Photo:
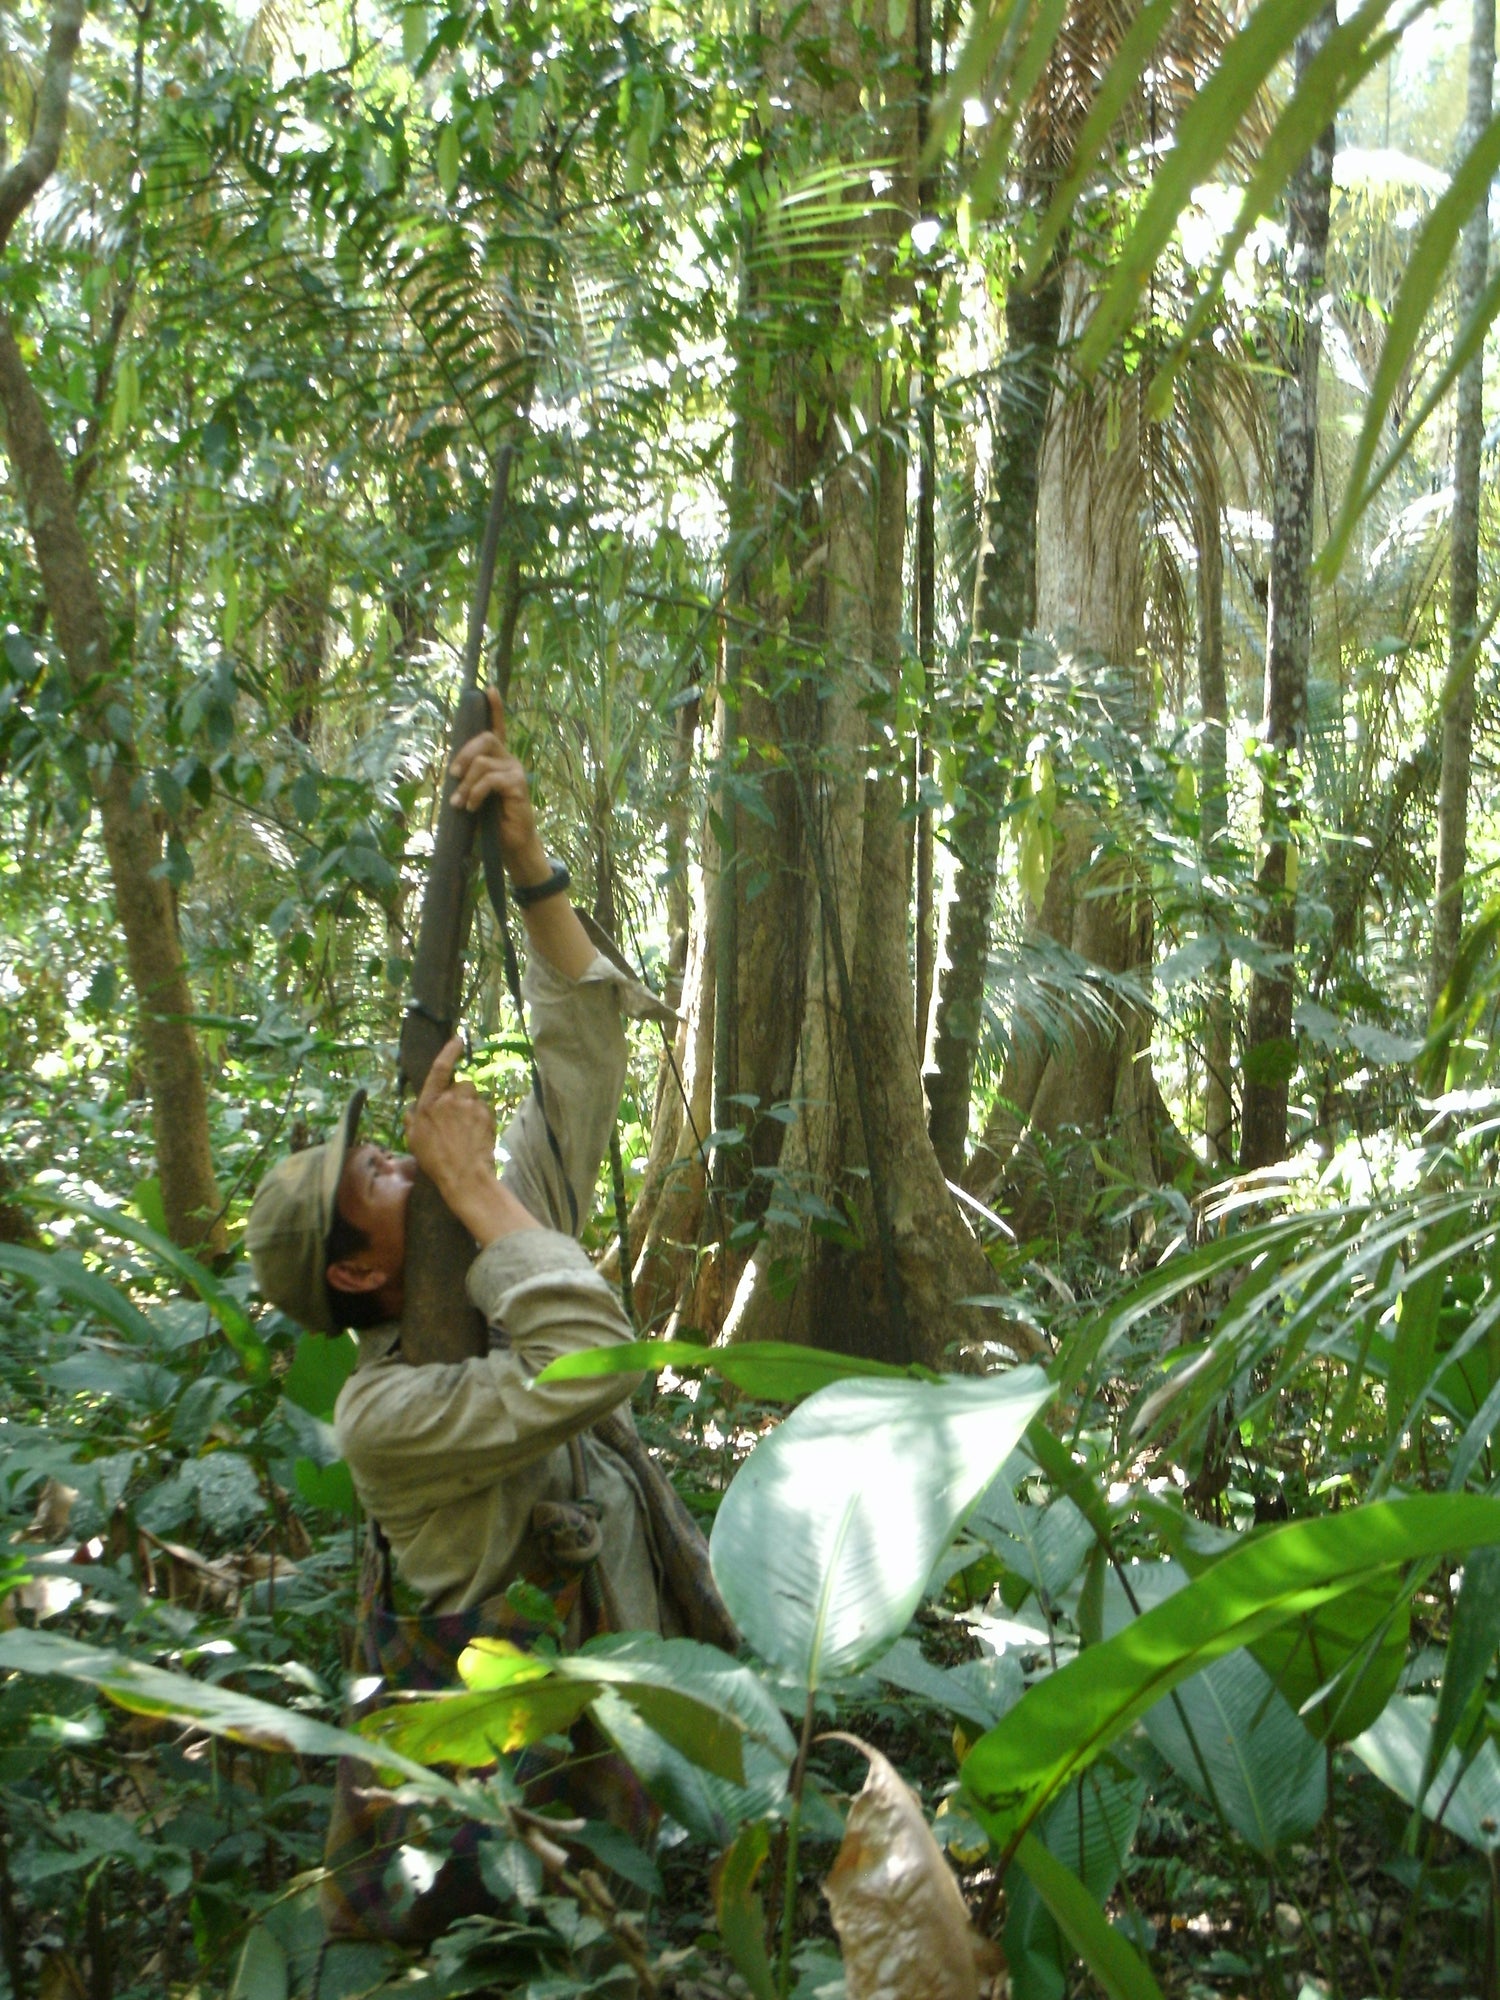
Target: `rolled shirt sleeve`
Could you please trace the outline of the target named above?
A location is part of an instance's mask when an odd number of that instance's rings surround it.
[[[606,935],[587,918],[582,919],[597,950],[593,962],[577,980],[569,979],[536,954],[529,962],[522,987],[546,1114],[530,1092],[502,1134],[503,1183],[544,1225],[576,1236],[587,1217],[625,1079],[627,1055],[622,1015],[673,1022],[674,1014],[631,973]]]

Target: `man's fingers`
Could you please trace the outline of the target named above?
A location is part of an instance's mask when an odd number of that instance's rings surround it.
[[[486,731],[466,741],[454,755],[450,763],[450,774],[461,777],[477,758],[503,756],[507,754],[503,741],[490,731]]]
[[[522,798],[526,792],[526,778],[521,766],[515,758],[485,755],[476,757],[460,776],[450,802],[472,810],[493,794]]]
[[[504,702],[499,690],[491,685],[486,691],[490,711],[492,731],[498,739],[502,750],[507,749],[507,735]]]
[[[447,1042],[434,1059],[417,1102],[416,1111],[420,1113],[446,1091],[452,1083],[455,1069],[464,1052],[464,1045],[461,1038],[455,1036]]]

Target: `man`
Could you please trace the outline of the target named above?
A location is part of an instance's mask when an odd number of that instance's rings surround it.
[[[497,798],[504,861],[531,945],[524,990],[545,1107],[531,1094],[504,1133],[505,1170],[496,1173],[494,1114],[472,1085],[454,1076],[463,1049],[456,1039],[443,1049],[406,1124],[411,1154],[400,1157],[358,1137],[365,1093],[354,1095],[333,1140],[285,1159],[265,1178],[252,1209],[246,1241],[261,1293],[310,1330],[356,1330],[359,1362],[336,1403],[334,1432],[377,1536],[385,1573],[367,1563],[359,1638],[365,1664],[395,1686],[441,1685],[466,1641],[479,1631],[531,1638],[505,1594],[518,1581],[551,1593],[570,1646],[602,1628],[721,1637],[701,1538],[621,1417],[611,1419],[608,1444],[591,1429],[631,1395],[636,1374],[539,1387],[535,1377],[557,1355],[632,1338],[614,1289],[596,1272],[573,1234],[586,1214],[626,1073],[622,1015],[671,1017],[576,913],[538,834],[526,773],[506,749],[499,696],[491,692],[492,728],[464,745],[452,763],[453,802],[471,811]],[[491,1330],[489,1351],[463,1363],[408,1365],[400,1350],[408,1202],[419,1165],[480,1246],[467,1275],[467,1291]],[[369,1806],[368,1772],[341,1773],[324,1903],[331,1930],[401,1935],[388,1902],[390,1858],[404,1838],[392,1808]],[[416,1617],[395,1616],[389,1565],[422,1605]],[[418,1897],[417,1929],[431,1935],[450,1905]],[[403,1671],[415,1657],[441,1662],[434,1680]],[[614,1759],[594,1759],[602,1785]]]
[[[499,697],[491,693],[493,728],[464,745],[453,762],[454,802],[471,811],[499,799],[502,853],[532,948],[524,989],[547,1112],[530,1096],[505,1133],[506,1170],[496,1174],[494,1115],[471,1084],[454,1078],[462,1044],[447,1044],[406,1124],[411,1154],[399,1157],[357,1136],[365,1094],[355,1094],[334,1140],[286,1159],[261,1184],[246,1236],[260,1291],[309,1329],[356,1329],[359,1364],[337,1401],[335,1431],[362,1503],[389,1543],[397,1573],[433,1613],[465,1611],[546,1565],[531,1530],[537,1504],[578,1499],[577,1438],[589,1497],[599,1510],[600,1562],[619,1625],[662,1630],[659,1582],[646,1503],[625,1461],[587,1433],[633,1391],[639,1377],[616,1376],[540,1388],[533,1378],[558,1354],[632,1338],[616,1294],[567,1231],[586,1214],[624,1079],[626,1052],[620,1013],[666,1016],[658,1001],[595,944],[540,840],[525,771],[505,747]],[[420,1165],[480,1246],[467,1278],[469,1294],[494,1332],[488,1354],[454,1365],[407,1366],[399,1347],[408,1199]]]

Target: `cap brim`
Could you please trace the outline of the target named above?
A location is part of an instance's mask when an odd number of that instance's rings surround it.
[[[353,1093],[344,1112],[336,1138],[327,1143],[320,1191],[320,1214],[324,1222],[324,1240],[332,1229],[337,1210],[338,1191],[349,1152],[354,1145],[363,1111],[368,1100],[368,1092],[362,1088]]]

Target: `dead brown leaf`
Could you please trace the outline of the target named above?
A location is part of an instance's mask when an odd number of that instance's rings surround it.
[[[836,1733],[867,1757],[869,1773],[849,1812],[844,1839],[824,1887],[843,1956],[849,2000],[999,2000],[1006,1989],[999,1947],[974,1931],[958,1885],[927,1824],[917,1799],[883,1755],[856,1737]]]

